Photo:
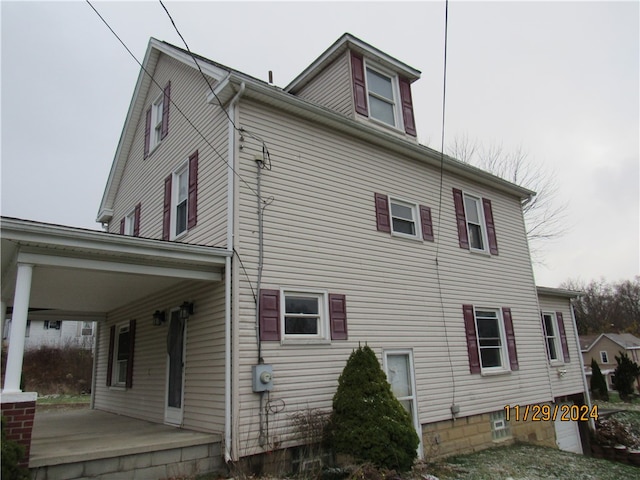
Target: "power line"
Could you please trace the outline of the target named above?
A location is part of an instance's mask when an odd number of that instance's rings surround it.
[[[448,11],[449,1],[445,0],[444,43],[443,78],[442,110],[441,129],[441,148],[440,155],[439,192],[438,215],[435,266],[443,323],[449,363],[452,381],[452,398],[451,413],[455,416],[453,409],[455,404],[456,390],[455,378],[450,348],[445,310],[440,273],[439,258],[439,250],[441,234],[442,201],[443,193],[444,148],[445,136],[446,91],[447,69],[448,24]]]
[[[252,193],[260,198],[252,187],[229,163],[211,143],[205,136],[179,107],[171,97],[170,102],[183,117],[187,122],[198,134],[202,139],[227,166],[247,187]],[[136,57],[114,30],[91,3],[90,0],[85,0],[86,2],[93,10],[134,60],[151,80],[152,82],[162,90],[163,87],[157,82],[153,76]]]

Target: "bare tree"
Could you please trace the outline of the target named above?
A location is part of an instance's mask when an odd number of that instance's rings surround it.
[[[471,164],[523,187],[536,192],[536,194],[530,201],[523,203],[523,210],[530,249],[535,261],[539,262],[539,254],[545,241],[557,238],[566,233],[566,204],[559,203],[558,198],[559,187],[552,172],[546,169],[540,164],[529,159],[527,153],[520,147],[510,152],[505,151],[502,145],[494,145],[486,147],[476,140],[470,140],[466,135],[455,138],[447,153],[451,156],[463,162]]]
[[[577,280],[567,280],[560,286],[566,289],[583,292],[583,295],[573,302],[579,334],[616,333],[628,332],[636,335],[640,334],[640,275],[631,280],[626,280],[607,284],[604,279],[593,280],[587,284]]]

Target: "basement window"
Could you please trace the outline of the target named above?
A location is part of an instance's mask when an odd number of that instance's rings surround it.
[[[511,436],[510,426],[505,417],[505,413],[504,409],[496,412],[492,412],[490,415],[490,420],[492,435],[492,440],[500,440],[506,438],[510,438]]]

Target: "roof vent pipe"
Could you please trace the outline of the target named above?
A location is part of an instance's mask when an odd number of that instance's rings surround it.
[[[268,80],[269,84],[273,84],[273,73],[270,69],[268,72]]]

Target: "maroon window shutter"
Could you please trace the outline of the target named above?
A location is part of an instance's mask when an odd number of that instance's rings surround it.
[[[363,57],[351,51],[351,63],[353,82],[354,100],[356,112],[363,115],[368,116],[367,95],[365,81]]]
[[[329,294],[329,310],[330,318],[331,340],[348,340],[346,310],[346,296],[342,294]]]
[[[168,132],[169,120],[170,96],[171,86],[171,82],[170,81],[164,89],[163,108],[162,116],[161,135],[161,139],[163,139],[167,136]]]
[[[377,230],[390,233],[391,229],[388,198],[385,194],[374,193],[376,212]]]
[[[481,372],[481,367],[477,339],[474,310],[473,305],[463,305],[463,313],[466,335],[470,372],[473,374]]]
[[[425,240],[434,241],[434,237],[432,221],[431,210],[430,208],[422,205],[419,206],[420,214],[422,231],[423,239]]]
[[[512,370],[519,370],[519,365],[517,355],[516,345],[511,312],[511,309],[507,307],[503,307],[502,310],[506,335],[509,358],[510,365]]]
[[[126,382],[126,388],[132,388],[133,380],[133,368],[135,345],[136,320],[134,319],[129,321],[129,334],[130,338],[129,351],[129,355],[127,363]]]
[[[261,289],[260,294],[259,317],[260,339],[264,341],[280,341],[280,290],[273,290]]]
[[[189,181],[188,204],[188,215],[187,228],[192,228],[196,226],[197,222],[197,201],[198,179],[198,150],[189,157]]]
[[[122,218],[120,224],[120,233],[122,236],[125,232],[125,218]]]
[[[407,78],[400,77],[399,80],[400,92],[405,132],[410,135],[415,136],[417,135],[412,102],[411,89],[410,83]]]
[[[116,329],[115,325],[110,328],[109,344],[108,357],[107,371],[106,386],[111,386],[112,384],[113,369],[115,340]]]
[[[564,362],[567,363],[570,361],[569,349],[563,318],[563,314],[560,312],[556,312],[557,321],[562,348],[563,352]]]
[[[165,179],[164,192],[163,217],[163,240],[169,240],[170,236],[171,203],[172,181],[172,175],[170,175]]]
[[[460,248],[469,249],[469,243],[467,229],[466,219],[464,209],[464,205],[463,194],[461,190],[453,188],[454,203],[455,209],[458,232]]]
[[[133,235],[135,236],[139,236],[140,230],[140,223],[141,207],[141,203],[138,203],[135,208],[134,213],[134,224]]]
[[[147,158],[149,154],[150,146],[151,123],[151,112],[152,114],[151,107],[146,111],[146,122],[144,138],[144,158]]]
[[[496,234],[493,216],[492,211],[492,205],[490,200],[482,198],[484,213],[487,230],[487,234],[490,251],[490,253],[494,255],[498,255],[498,250]]]

